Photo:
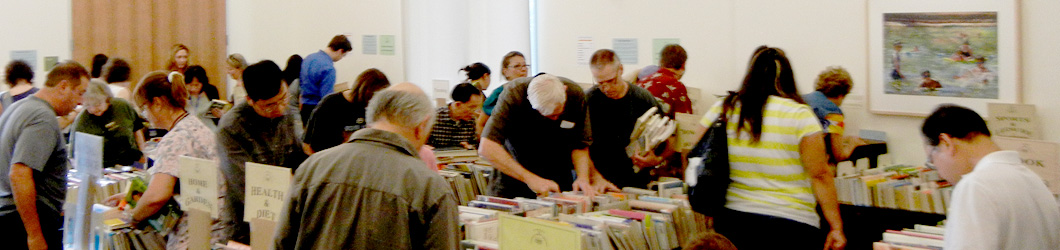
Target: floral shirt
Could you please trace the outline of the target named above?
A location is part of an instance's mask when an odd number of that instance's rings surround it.
[[[637,85],[649,91],[660,102],[662,111],[669,116],[673,117],[674,113],[693,113],[691,100],[689,99],[685,85],[678,80],[673,71],[666,69],[660,69],[655,73],[637,83]]]
[[[217,161],[216,136],[201,120],[191,116],[187,116],[178,121],[174,126],[159,142],[156,148],[149,153],[150,158],[154,160],[153,166],[147,170],[150,175],[165,174],[180,178],[179,171],[179,157],[186,156]],[[167,249],[188,249],[188,226],[187,217],[179,218],[176,228],[167,235]],[[224,185],[219,185],[219,206],[225,206],[221,203],[224,192]],[[218,224],[215,219],[211,232],[219,232]],[[218,173],[218,184],[223,183],[222,175]]]

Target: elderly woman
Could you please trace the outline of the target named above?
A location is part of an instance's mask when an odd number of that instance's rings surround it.
[[[141,148],[144,140],[142,131],[147,122],[137,112],[131,104],[122,99],[114,98],[107,84],[97,80],[91,80],[83,97],[83,105],[85,109],[76,117],[73,130],[103,137],[103,167],[110,167],[118,165],[123,166],[131,165],[135,162],[141,162],[142,156]]]
[[[227,94],[227,100],[234,105],[240,101],[245,100],[247,93],[243,84],[242,72],[249,65],[245,59],[241,54],[236,53],[229,56],[226,61],[228,75],[235,81],[234,85],[229,84]]]
[[[186,156],[216,161],[218,158],[215,137],[209,128],[200,120],[191,115],[183,108],[188,98],[188,92],[183,81],[171,80],[164,71],[156,71],[147,74],[137,86],[133,94],[134,100],[152,127],[170,130],[148,154],[155,162],[147,171],[151,177],[148,187],[133,209],[123,212],[122,219],[133,225],[166,211],[164,207],[179,194],[176,187],[180,177],[178,159],[182,156]],[[188,218],[181,217],[167,235],[167,249],[188,249]],[[108,199],[108,203],[115,205],[123,194]],[[216,220],[212,231],[218,232]],[[224,194],[222,189],[218,194]]]

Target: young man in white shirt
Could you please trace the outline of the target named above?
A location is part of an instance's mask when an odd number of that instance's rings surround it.
[[[922,127],[929,167],[936,166],[941,177],[956,184],[949,207],[945,235],[945,249],[1060,249],[1060,207],[1040,177],[1023,165],[1018,152],[1001,150],[992,140],[984,120],[972,110],[954,105],[942,105],[926,119]]]

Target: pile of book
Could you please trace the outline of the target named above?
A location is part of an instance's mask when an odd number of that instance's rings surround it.
[[[848,171],[840,171],[840,173],[847,172],[847,174],[836,177],[835,182],[839,202],[854,205],[906,210],[927,213],[945,214],[953,188],[951,184],[941,179],[936,171],[920,166],[893,165],[885,167],[856,171],[852,174]],[[839,170],[845,169],[849,162],[845,164],[840,163]]]
[[[620,193],[610,193],[590,197],[577,192],[554,193],[548,196],[531,199],[521,198],[509,199],[480,195],[466,206],[460,206],[460,218],[465,238],[460,249],[495,249],[506,246],[502,236],[504,228],[515,228],[521,232],[524,228],[520,225],[504,225],[513,221],[498,218],[515,216],[524,220],[558,228],[563,231],[574,231],[580,233],[580,249],[678,249],[699,234],[707,230],[706,217],[692,211],[684,195],[674,195],[670,197],[659,197],[660,191],[631,188],[626,188]],[[549,235],[556,233],[547,230],[539,233]]]
[[[668,117],[660,115],[657,107],[652,107],[639,117],[634,125],[634,129],[630,135],[630,143],[626,148],[626,152],[628,156],[641,155],[649,151],[653,150],[659,145],[667,140],[676,131],[677,127],[676,121],[672,120]]]
[[[446,165],[456,163],[476,163],[482,165],[490,165],[482,160],[479,156],[476,150],[472,150],[461,148],[440,148],[433,151],[437,160],[437,164],[442,165]]]
[[[136,229],[116,218],[104,221],[104,227],[97,231],[93,247],[94,249],[105,250],[157,250],[165,249],[166,243],[162,235],[150,227],[145,228],[144,230]]]
[[[147,172],[142,170],[128,167],[122,168],[103,168],[103,177],[97,181],[98,186],[93,189],[92,200],[99,202],[111,196],[122,192],[127,189],[132,179],[136,178],[140,178],[144,180],[149,180],[149,176]],[[68,174],[67,181],[67,204],[77,203],[76,197],[78,189],[82,186],[81,180],[76,169],[71,169]]]
[[[470,201],[474,200],[476,196],[487,194],[489,176],[492,171],[490,167],[469,163],[452,163],[447,165],[444,169],[439,170],[439,174],[446,179],[461,205],[467,205]]]
[[[882,241],[873,243],[873,250],[924,250],[933,249],[938,250],[942,249],[944,244],[943,237],[945,229],[944,227],[921,225],[915,225],[913,229],[893,230],[888,230],[884,232]]]

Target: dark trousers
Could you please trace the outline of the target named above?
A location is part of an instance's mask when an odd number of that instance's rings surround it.
[[[3,249],[17,250],[28,249],[27,241],[28,237],[23,223],[18,212],[16,211],[0,217],[0,240],[3,244]],[[49,249],[62,249],[62,233],[60,229],[62,226],[62,217],[52,212],[41,211],[39,212],[41,228]],[[44,205],[38,204],[38,209]]]
[[[727,209],[714,218],[714,226],[716,231],[727,238],[739,249],[744,250],[767,249],[823,249],[826,234],[820,229],[806,224],[783,218],[736,211]]]
[[[308,126],[308,121],[311,117],[312,113],[317,105],[301,104],[300,114],[303,125],[303,127]]]

